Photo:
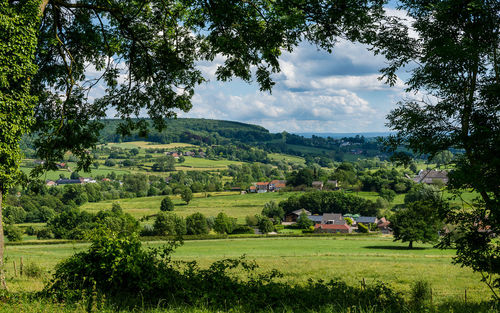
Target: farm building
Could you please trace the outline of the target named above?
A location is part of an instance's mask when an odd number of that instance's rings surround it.
[[[350,233],[352,232],[352,228],[348,225],[346,224],[342,225],[334,224],[317,224],[313,227],[315,227],[315,232],[322,233]]]
[[[309,216],[311,216],[311,212],[307,211],[308,210],[304,210],[300,209],[302,210],[296,210],[285,215],[284,220],[286,222],[296,222],[298,218],[302,213],[303,211]]]
[[[448,181],[448,172],[443,170],[444,171],[432,170],[420,170],[419,174],[413,179],[414,182],[419,183],[432,184],[437,182],[441,182],[447,185]]]

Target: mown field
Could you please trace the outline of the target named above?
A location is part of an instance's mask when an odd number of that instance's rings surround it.
[[[231,239],[188,241],[174,252],[174,260],[197,261],[203,268],[212,262],[224,258],[235,258],[245,255],[248,259],[256,261],[260,266],[259,271],[277,269],[283,273],[283,280],[295,284],[305,284],[309,278],[327,280],[339,277],[352,285],[359,284],[364,279],[368,284],[377,280],[385,282],[395,289],[406,293],[415,280],[425,280],[431,283],[436,303],[447,300],[462,300],[466,289],[469,301],[489,300],[490,295],[485,285],[480,282],[479,274],[475,274],[471,271],[451,264],[454,251],[433,249],[430,245],[417,244],[414,250],[406,250],[406,244],[392,242],[392,237],[376,236],[344,236],[325,237],[269,238]],[[88,244],[30,245],[6,246],[8,283],[13,291],[31,291],[40,290],[44,284],[42,278],[32,279],[13,277],[13,262],[23,257],[25,265],[33,261],[48,271],[52,270],[57,263],[75,253],[88,247]],[[159,247],[163,242],[144,242],[143,247]]]
[[[175,204],[174,213],[184,217],[193,213],[200,212],[207,216],[216,216],[218,213],[223,212],[232,217],[237,218],[239,223],[244,224],[246,215],[254,215],[261,212],[264,204],[270,201],[274,201],[279,202],[289,197],[293,193],[281,193],[277,192],[273,193],[253,194],[249,194],[241,195],[237,192],[212,192],[208,193],[195,193],[192,201],[187,205],[181,199],[179,195],[171,196]],[[95,213],[100,210],[111,208],[114,202],[119,203],[122,208],[136,218],[157,214],[162,200],[165,196],[156,196],[154,197],[136,198],[112,200],[95,203],[87,203],[80,207],[84,210]]]

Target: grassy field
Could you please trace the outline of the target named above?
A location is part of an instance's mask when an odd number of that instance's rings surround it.
[[[298,164],[305,165],[305,159],[301,157],[284,154],[274,153],[268,153],[268,156],[270,159],[279,161],[282,160],[286,162],[296,163]]]
[[[160,144],[144,141],[130,141],[132,142],[112,143],[108,143],[109,146],[112,146],[124,148],[128,149],[137,148],[147,149],[148,148],[161,149],[165,149],[184,148],[199,147],[194,145],[185,143],[178,143]]]
[[[232,217],[236,217],[239,223],[244,223],[246,215],[254,215],[261,212],[264,204],[272,200],[278,202],[289,197],[292,193],[275,193],[249,194],[241,195],[236,192],[211,192],[209,197],[205,197],[205,193],[194,194],[193,200],[187,205],[180,198],[180,196],[172,196],[175,206],[174,212],[179,215],[184,217],[196,212],[200,212],[207,216],[216,216],[219,212],[223,212]],[[159,213],[160,203],[165,196],[157,196],[151,197],[124,199],[105,201],[94,203],[88,203],[82,206],[82,209],[95,213],[100,210],[105,209],[110,209],[114,202],[119,203],[124,210],[136,218],[155,214]]]
[[[378,280],[388,283],[397,290],[406,292],[415,280],[423,279],[431,282],[436,303],[450,298],[461,299],[466,288],[469,301],[487,300],[490,295],[487,289],[479,280],[479,275],[470,271],[451,264],[452,250],[437,250],[428,245],[417,244],[415,250],[407,250],[405,244],[394,243],[391,238],[383,237],[333,236],[328,237],[233,239],[188,241],[174,253],[174,260],[197,260],[203,267],[220,258],[237,257],[245,254],[248,259],[256,260],[262,270],[279,269],[284,275],[283,280],[293,283],[306,283],[309,278],[328,280],[334,278],[340,278],[352,285],[359,284],[363,277],[367,283]],[[25,264],[33,262],[50,271],[58,262],[76,252],[86,248],[89,244],[76,244],[40,245],[7,246],[7,277],[12,290],[39,290],[43,285],[42,279],[13,278],[13,261],[23,257]],[[145,242],[144,247],[156,247],[162,244],[161,242]]]

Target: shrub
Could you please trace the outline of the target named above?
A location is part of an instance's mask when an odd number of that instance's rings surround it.
[[[258,225],[260,232],[264,234],[271,232],[274,230],[274,226],[272,222],[269,218],[265,217],[261,217]]]
[[[29,236],[32,236],[37,235],[37,231],[33,226],[29,226],[25,229],[25,233]]]
[[[382,283],[377,283],[360,288],[350,286],[338,279],[327,282],[309,280],[307,284],[293,285],[277,281],[282,275],[274,270],[267,272],[256,272],[257,264],[244,258],[219,260],[202,270],[195,261],[181,264],[171,261],[170,255],[177,244],[172,243],[160,249],[141,249],[141,243],[136,236],[123,236],[107,234],[103,232],[94,238],[88,251],[80,252],[57,265],[52,279],[45,287],[42,294],[60,301],[86,303],[89,308],[106,304],[121,310],[133,308],[156,308],[160,305],[167,307],[173,304],[179,306],[188,305],[192,307],[201,306],[208,309],[227,310],[228,303],[244,312],[260,312],[265,311],[282,312],[316,312],[326,306],[331,307],[332,312],[344,311],[348,308],[355,312],[401,312],[405,310],[403,297]]]
[[[254,215],[255,216],[246,216],[245,221],[246,219],[246,224],[249,226],[257,226],[259,222],[258,218]]]
[[[26,264],[23,269],[23,272],[27,277],[32,278],[38,278],[42,277],[43,273],[45,272],[44,269],[37,264],[33,262],[30,262]]]
[[[416,309],[423,309],[431,300],[432,296],[432,292],[430,283],[423,280],[419,280],[414,282],[415,283],[411,286],[410,297],[410,304]]]
[[[174,209],[174,204],[170,197],[165,197],[161,202],[160,210],[165,212],[166,211],[173,211]]]
[[[255,233],[253,228],[245,225],[239,225],[233,230],[232,234],[253,234]]]
[[[203,214],[198,212],[186,217],[186,224],[187,234],[191,235],[208,234],[209,230],[207,222],[207,220]]]
[[[160,236],[170,235],[177,236],[181,236],[186,234],[186,223],[183,218],[178,216],[173,213],[167,212],[160,212],[156,217],[153,227],[155,235]]]
[[[52,239],[54,238],[54,234],[53,233],[50,229],[46,228],[43,228],[37,231],[37,239]]]
[[[214,225],[213,227],[214,231],[220,234],[231,234],[236,227],[236,219],[234,218],[228,217],[225,213],[221,212],[217,215],[217,216],[214,221]]]
[[[4,234],[10,242],[14,242],[21,241],[22,239],[22,233],[21,229],[15,226],[11,225],[8,225],[4,227]]]

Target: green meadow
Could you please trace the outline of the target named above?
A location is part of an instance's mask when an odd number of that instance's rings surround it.
[[[175,205],[174,213],[184,217],[193,213],[200,212],[207,216],[216,216],[218,213],[223,212],[232,217],[237,218],[239,223],[244,224],[246,215],[254,215],[261,212],[264,204],[270,201],[274,201],[279,202],[289,197],[293,193],[281,193],[277,192],[273,193],[251,194],[247,194],[241,195],[237,192],[211,192],[207,193],[195,193],[192,201],[188,204],[181,200],[180,196],[171,196]],[[125,212],[129,213],[136,218],[153,215],[159,213],[160,203],[166,196],[156,196],[154,197],[135,198],[104,201],[96,203],[87,203],[80,207],[84,210],[95,213],[100,210],[111,208],[113,203],[119,203]]]
[[[296,284],[305,284],[310,278],[327,280],[339,278],[351,285],[357,285],[364,279],[367,284],[376,281],[383,281],[395,289],[407,294],[412,283],[417,280],[425,280],[431,283],[436,303],[447,300],[462,300],[466,289],[469,301],[489,300],[490,295],[488,289],[480,281],[480,275],[451,263],[454,250],[438,250],[429,245],[417,244],[415,249],[409,251],[405,244],[393,242],[391,237],[381,236],[336,236],[324,237],[305,237],[287,238],[283,237],[186,241],[183,245],[174,252],[173,259],[180,261],[197,261],[203,268],[217,260],[225,258],[235,258],[245,255],[247,259],[256,261],[259,266],[259,271],[267,271],[275,268],[283,273],[281,280]],[[6,253],[7,258],[6,267],[8,282],[13,291],[39,291],[43,285],[43,278],[34,279],[14,277],[13,261],[17,261],[17,267],[22,256],[25,265],[31,262],[36,263],[47,271],[52,270],[57,263],[75,253],[89,247],[87,243],[7,246]],[[144,248],[161,246],[164,242],[143,242]]]

